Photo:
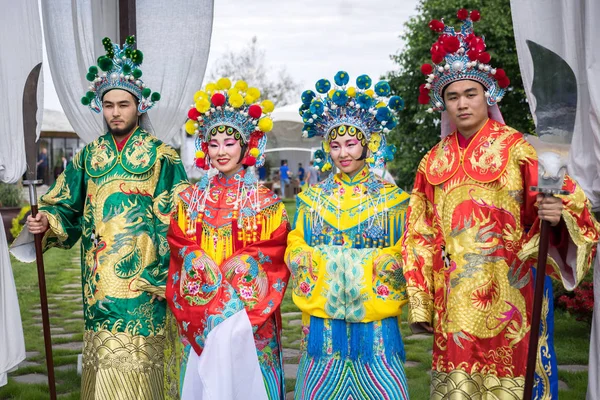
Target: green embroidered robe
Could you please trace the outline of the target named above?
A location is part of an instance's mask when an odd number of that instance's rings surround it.
[[[40,202],[40,210],[48,216],[51,228],[44,237],[44,247],[70,248],[81,238],[82,283],[85,325],[81,398],[98,400],[109,399],[163,399],[163,377],[166,301],[152,300],[152,295],[164,296],[169,260],[169,248],[166,238],[169,219],[179,192],[188,186],[185,171],[177,152],[143,130],[138,128],[119,151],[111,134],[106,134],[88,145],[78,154]]]

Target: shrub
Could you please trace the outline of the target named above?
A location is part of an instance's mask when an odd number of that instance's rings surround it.
[[[559,306],[563,306],[571,314],[576,317],[577,320],[584,321],[591,323],[594,303],[594,290],[592,282],[582,282],[573,292],[567,293],[559,297],[558,302]]]
[[[30,205],[25,205],[21,210],[17,216],[12,220],[12,226],[10,231],[12,236],[15,238],[17,237],[25,225],[26,218],[30,213],[31,209]]]
[[[22,197],[22,192],[21,185],[13,184],[9,184],[0,182],[0,207],[17,207],[23,204]]]

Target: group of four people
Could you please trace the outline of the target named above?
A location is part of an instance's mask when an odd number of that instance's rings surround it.
[[[196,93],[185,130],[196,137],[196,165],[208,171],[196,185],[189,185],[177,153],[148,133],[147,111],[161,98],[140,80],[141,54],[130,37],[122,48],[105,39],[106,54],[89,70],[90,90],[81,101],[97,112],[102,110],[109,132],[81,150],[42,199],[39,217],[27,220],[31,233],[44,233],[44,245],[68,248],[81,239],[85,330],[81,394],[83,399],[281,399],[285,398],[280,307],[290,277],[293,300],[302,312],[301,355],[295,389],[295,399],[409,399],[399,318],[408,301],[408,319],[414,331],[433,332],[432,399],[497,398],[522,399],[530,329],[541,329],[534,398],[555,399],[559,394],[553,342],[551,277],[561,279],[568,290],[574,288],[590,266],[599,231],[583,192],[569,176],[564,182],[568,196],[544,197],[528,190],[537,183],[537,155],[521,134],[504,124],[497,105],[509,83],[502,69],[491,68],[482,38],[474,35],[472,23],[480,18],[478,12],[459,11],[464,26],[459,33],[435,20],[429,25],[442,35],[432,48],[432,63],[420,68],[426,77],[419,99],[441,113],[443,139],[421,160],[411,196],[372,173],[370,168],[381,168],[396,152],[386,139],[404,105],[384,80],[374,85],[367,75],[358,76],[354,87],[345,71],[316,83],[316,93],[309,89],[302,94],[303,135],[324,139],[314,162],[323,172],[336,167],[339,172],[299,193],[291,230],[282,200],[259,183],[253,168],[262,166],[273,104],[244,82],[221,79]],[[531,309],[540,220],[549,221],[553,227],[541,327],[531,327]]]

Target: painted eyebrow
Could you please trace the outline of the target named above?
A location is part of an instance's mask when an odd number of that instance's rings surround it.
[[[132,103],[128,100],[123,100],[121,101],[114,102],[110,101],[103,101],[103,104],[110,105],[117,104],[124,105]]]

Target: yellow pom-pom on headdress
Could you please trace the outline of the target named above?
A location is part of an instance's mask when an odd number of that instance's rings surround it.
[[[220,90],[226,90],[230,88],[231,88],[231,81],[227,78],[220,78],[217,82],[217,88]]]
[[[217,87],[215,83],[208,83],[205,88],[205,90],[208,94],[212,94],[216,89],[217,91]]]
[[[198,158],[205,158],[205,154],[204,151],[200,150],[197,150],[195,154],[195,157]]]
[[[260,96],[261,93],[260,93],[259,89],[258,89],[254,87],[251,87],[247,90],[247,94],[251,96],[257,100]]]
[[[208,94],[205,92],[201,90],[198,90],[194,95],[194,101],[197,101],[203,98],[207,99],[208,98]]]
[[[245,100],[246,104],[250,105],[254,103],[258,100],[260,96],[260,92],[257,88],[251,87],[247,89]]]
[[[274,110],[274,106],[275,107],[273,102],[269,100],[265,100],[261,102],[262,111],[265,113],[270,113]]]
[[[240,91],[241,91],[245,92],[248,88],[248,84],[244,81],[242,80],[240,80],[236,82],[234,87]]]
[[[273,122],[270,118],[266,117],[259,120],[258,125],[259,129],[265,133],[271,131],[273,127]]]
[[[236,92],[230,96],[228,100],[230,105],[235,108],[240,108],[244,103],[244,99],[240,94]]]
[[[185,124],[185,130],[187,134],[191,135],[195,134],[196,129],[198,125],[196,121],[192,120],[188,120]]]
[[[210,102],[209,100],[205,98],[201,98],[200,100],[196,101],[195,106],[197,110],[201,113],[203,113],[207,112],[210,108]]]
[[[251,150],[250,148],[249,155],[255,158],[257,158],[258,157],[260,153],[258,149],[256,148],[252,148]]]

